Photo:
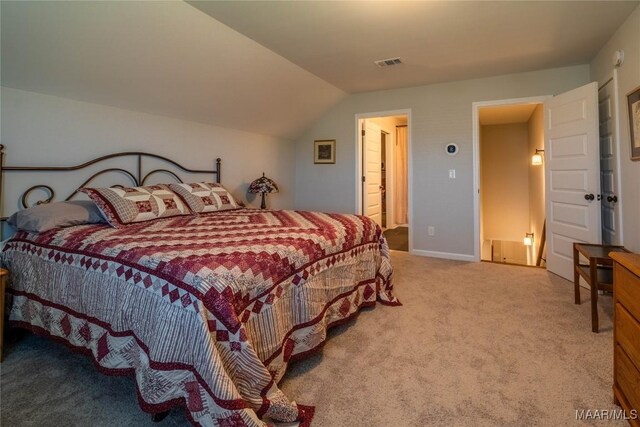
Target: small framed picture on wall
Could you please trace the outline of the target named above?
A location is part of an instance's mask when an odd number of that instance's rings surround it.
[[[628,101],[629,122],[630,130],[631,152],[631,160],[640,160],[640,86],[627,95]]]
[[[314,140],[314,164],[335,164],[335,150],[336,140]]]

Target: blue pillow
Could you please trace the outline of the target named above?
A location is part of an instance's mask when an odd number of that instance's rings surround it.
[[[35,233],[41,233],[53,229],[85,224],[104,223],[106,222],[97,206],[91,201],[67,201],[65,202],[55,202],[39,205],[16,212],[8,219],[8,223],[15,229]]]

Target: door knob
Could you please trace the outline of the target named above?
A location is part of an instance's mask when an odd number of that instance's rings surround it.
[[[613,195],[615,196],[607,196],[607,201],[611,203],[611,202],[616,203],[618,200],[617,196]]]
[[[594,194],[585,194],[584,199],[585,197],[585,200],[591,201],[595,199],[595,198]]]

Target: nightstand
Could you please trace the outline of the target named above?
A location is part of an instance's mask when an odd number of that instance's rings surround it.
[[[598,290],[613,292],[613,261],[609,255],[611,252],[630,252],[622,246],[580,243],[574,242],[573,247],[574,275],[574,282],[575,304],[581,304],[580,293],[580,278],[581,276],[590,287],[592,322],[592,332],[599,333],[599,324],[597,308],[598,294]],[[588,263],[584,264],[580,263],[580,255],[586,258]]]
[[[8,274],[8,270],[0,268],[0,364],[3,359],[3,341],[4,337],[5,301],[6,285]]]

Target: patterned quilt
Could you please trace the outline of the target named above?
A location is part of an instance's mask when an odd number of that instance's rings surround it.
[[[13,295],[10,322],[49,336],[91,356],[101,370],[115,374],[134,374],[142,409],[157,413],[182,404],[193,424],[205,426],[265,426],[270,420],[308,423],[313,409],[292,402],[277,386],[290,361],[321,347],[328,327],[354,315],[360,307],[380,302],[392,305],[400,304],[392,295],[391,268],[386,241],[375,223],[363,216],[294,211],[237,210],[156,220],[116,229],[103,225],[85,225],[49,231],[38,235],[19,232],[3,247],[3,261],[13,274],[9,292]]]

